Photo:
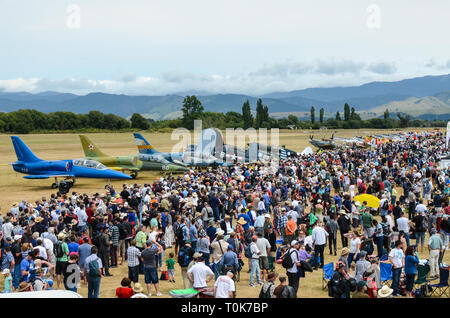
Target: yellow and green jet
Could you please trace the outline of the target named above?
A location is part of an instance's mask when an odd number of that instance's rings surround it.
[[[146,157],[145,160],[141,160],[138,155],[130,156],[111,156],[104,154],[86,135],[79,135],[86,158],[95,160],[100,162],[107,167],[116,171],[129,172],[132,177],[136,178],[138,174],[138,171],[150,170],[157,171],[168,171],[170,172],[185,171],[189,169],[180,165],[157,161]]]

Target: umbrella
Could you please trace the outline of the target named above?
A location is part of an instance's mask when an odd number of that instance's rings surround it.
[[[358,201],[362,204],[365,200],[367,202],[367,206],[371,207],[372,208],[378,208],[379,206],[380,199],[372,195],[368,194],[363,194],[354,197],[354,201]]]

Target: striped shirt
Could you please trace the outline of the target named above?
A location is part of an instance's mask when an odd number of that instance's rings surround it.
[[[128,262],[128,267],[134,267],[139,265],[139,257],[141,256],[141,252],[138,248],[134,246],[130,246],[127,250]]]
[[[110,232],[112,244],[114,246],[118,246],[119,240],[119,227],[118,229],[117,225],[113,225],[110,230],[112,231]]]
[[[286,226],[288,219],[286,215],[281,215],[278,220],[277,227],[278,229],[285,228],[286,228]]]

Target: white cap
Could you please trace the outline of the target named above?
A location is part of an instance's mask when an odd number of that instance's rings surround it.
[[[10,270],[7,268],[5,268],[2,272],[3,275],[10,274]]]
[[[22,238],[22,235],[15,235],[14,238],[15,242],[16,241]]]

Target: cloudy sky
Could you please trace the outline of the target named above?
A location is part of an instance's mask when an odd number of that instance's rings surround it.
[[[37,1],[15,0],[0,0],[0,90],[39,92],[50,90],[83,94],[96,91],[115,93],[156,95],[195,90],[199,92],[261,94],[277,91],[286,91],[311,87],[348,86],[374,81],[390,81],[419,76],[450,73],[450,41],[448,41],[450,0],[425,1],[421,0],[316,0],[120,0],[41,0]]]

